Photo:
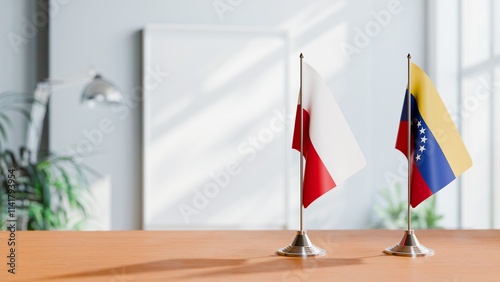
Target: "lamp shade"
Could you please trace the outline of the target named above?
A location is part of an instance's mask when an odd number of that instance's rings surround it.
[[[123,99],[121,94],[119,90],[110,82],[106,80],[99,75],[96,75],[92,81],[87,85],[83,91],[81,99],[82,103],[86,103],[101,102],[109,104],[114,104],[121,103]]]

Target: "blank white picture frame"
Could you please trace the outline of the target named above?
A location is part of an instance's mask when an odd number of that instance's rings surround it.
[[[293,119],[286,106],[296,97],[296,91],[289,93],[288,34],[280,30],[221,26],[147,25],[143,32],[143,98],[142,105],[143,229],[281,229],[286,227],[288,207],[287,177],[291,151],[291,130]]]

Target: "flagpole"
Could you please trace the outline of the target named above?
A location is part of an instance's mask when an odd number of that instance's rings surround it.
[[[411,109],[411,80],[410,66],[411,62],[411,55],[409,52],[407,56],[408,66],[408,83],[407,104],[407,108],[408,130],[408,149],[407,153],[408,165],[408,191],[407,214],[407,223],[408,225],[407,230],[410,231],[411,229],[411,211],[410,207],[411,195],[411,171],[412,165],[411,167],[412,162],[411,137],[411,126],[412,122]]]
[[[411,56],[409,52],[407,56],[408,64],[408,68],[407,111],[408,133],[408,140],[407,144],[408,148],[407,152],[408,164],[408,182],[407,225],[407,229],[399,243],[393,246],[386,248],[383,252],[390,255],[405,256],[413,257],[430,256],[434,255],[434,250],[427,248],[421,244],[419,242],[411,227],[411,183],[412,161],[412,148],[411,150],[412,138],[411,129],[412,125],[411,104],[412,97],[411,88]]]
[[[304,170],[304,165],[303,142],[303,126],[304,128],[303,121],[303,114],[302,91],[302,64],[304,56],[301,52],[300,57],[300,83],[299,94],[300,116],[300,201],[299,205],[300,209],[300,230],[302,233],[303,229],[303,190],[304,184],[303,186]]]
[[[303,153],[304,149],[304,126],[303,119],[304,121],[302,94],[302,77],[303,55],[301,52],[300,57],[300,79],[298,109],[300,111],[299,115],[300,129],[300,228],[291,244],[283,248],[278,249],[277,254],[281,256],[300,257],[321,256],[326,254],[325,250],[314,245],[309,238],[306,230],[303,229],[303,214],[304,206],[303,208],[304,172],[304,157]]]

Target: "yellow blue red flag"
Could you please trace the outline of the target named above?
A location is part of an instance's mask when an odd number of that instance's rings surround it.
[[[410,139],[411,149],[411,176],[410,203],[412,207],[416,207],[423,201],[447,185],[472,166],[472,161],[455,125],[438,93],[429,77],[417,65],[410,63],[411,121],[408,121],[407,102],[408,89],[407,88],[395,147],[408,157],[408,122],[411,122],[411,135]]]

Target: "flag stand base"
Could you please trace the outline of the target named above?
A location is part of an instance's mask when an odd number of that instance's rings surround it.
[[[305,230],[301,231],[297,231],[297,235],[292,243],[286,247],[282,248],[277,251],[277,254],[283,256],[299,257],[320,256],[325,255],[326,251],[314,245],[310,240]]]
[[[434,255],[434,250],[427,248],[421,244],[419,242],[415,234],[414,235],[414,230],[406,230],[404,235],[399,244],[393,246],[385,249],[383,252],[390,255],[403,256],[413,257],[430,256]]]

